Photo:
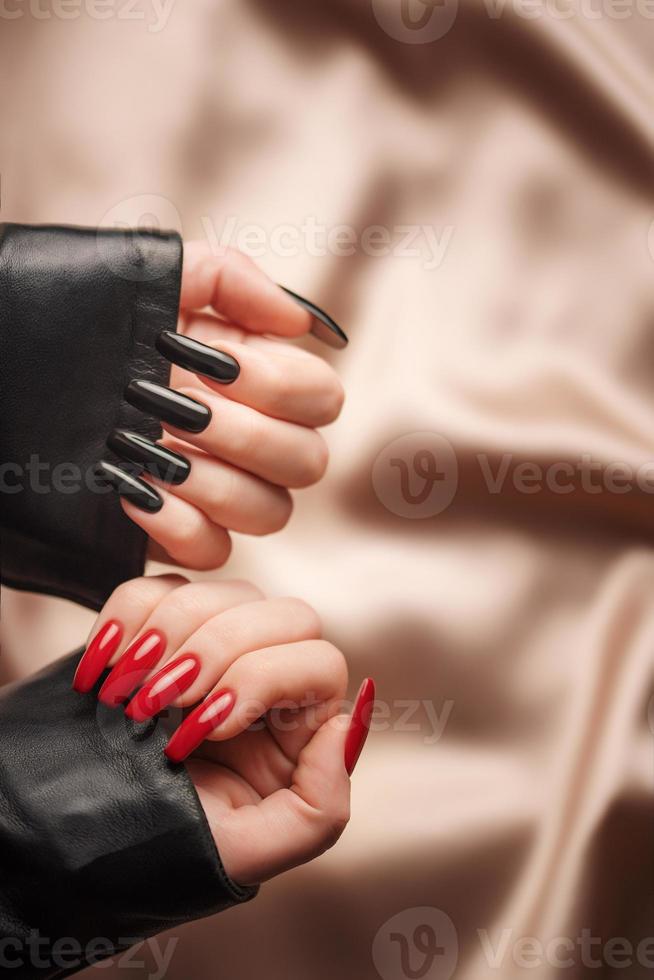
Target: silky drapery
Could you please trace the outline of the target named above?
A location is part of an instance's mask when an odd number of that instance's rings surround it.
[[[377,679],[380,708],[353,783],[353,821],[341,843],[321,860],[266,885],[254,904],[182,929],[166,974],[172,980],[266,977],[270,980],[438,978],[648,976],[654,962],[652,902],[652,655],[654,648],[654,57],[654,13],[643,1],[395,3],[390,0],[138,3],[129,18],[118,1],[101,21],[82,3],[79,17],[25,15],[0,22],[2,219],[97,224],[155,216],[185,235],[246,248],[273,277],[326,307],[351,334],[350,348],[333,355],[349,395],[342,417],[327,433],[333,459],[323,484],[297,495],[295,518],[283,533],[264,540],[238,538],[226,575],[249,576],[270,594],[299,594],[314,604],[351,663],[352,689],[368,673]],[[24,674],[82,640],[89,616],[63,602],[6,594],[3,679]],[[145,949],[137,976],[156,973],[156,954]]]

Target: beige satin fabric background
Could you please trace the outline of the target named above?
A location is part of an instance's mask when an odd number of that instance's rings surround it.
[[[533,977],[646,977],[654,964],[652,936],[652,653],[654,646],[654,366],[653,20],[632,4],[618,20],[608,0],[569,18],[542,11],[536,17],[472,0],[434,10],[444,35],[419,43],[392,0],[331,0],[319,3],[177,0],[161,30],[152,30],[153,6],[136,6],[145,19],[0,19],[2,219],[95,224],[155,212],[165,224],[177,213],[186,239],[221,233],[230,221],[262,228],[266,247],[258,260],[270,275],[325,305],[351,334],[350,348],[332,356],[349,394],[342,418],[328,432],[333,461],[322,485],[298,495],[294,520],[283,533],[264,540],[238,539],[224,576],[249,576],[270,593],[302,595],[320,611],[328,634],[349,657],[353,692],[364,675],[374,675],[389,717],[380,716],[354,778],[352,822],[340,844],[321,860],[266,885],[255,903],[183,929],[165,975],[173,980],[266,977],[271,980]],[[63,602],[6,595],[3,678],[22,675],[81,641],[92,617]],[[315,254],[306,223],[330,229],[349,224],[358,236],[356,255]],[[379,224],[391,235],[390,255],[371,254],[360,235]],[[148,976],[156,970],[151,951],[143,967],[108,968],[104,977]],[[422,491],[433,457],[440,477],[424,503],[411,503]],[[522,463],[537,464],[554,488],[535,489]],[[564,463],[575,467],[571,493],[556,491]],[[294,242],[273,243],[274,229],[303,227]],[[444,953],[419,952],[432,926]],[[584,934],[592,937],[595,968],[580,958]],[[417,232],[408,255],[401,226],[430,226]]]

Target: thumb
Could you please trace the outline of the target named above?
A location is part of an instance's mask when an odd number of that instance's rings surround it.
[[[299,756],[292,786],[278,790],[257,804],[242,806],[226,814],[219,831],[221,859],[230,876],[241,885],[256,884],[316,857],[335,844],[347,825],[349,818],[350,781],[344,764],[344,748],[350,720],[340,715],[331,718],[321,726]]]
[[[257,804],[246,805],[229,811],[220,829],[220,851],[224,866],[235,881],[242,885],[259,883],[318,856],[336,843],[347,825],[350,814],[350,776],[365,742],[374,709],[375,685],[369,677],[363,682],[356,699],[352,716],[336,715],[321,726],[299,755],[291,787],[278,790]]]

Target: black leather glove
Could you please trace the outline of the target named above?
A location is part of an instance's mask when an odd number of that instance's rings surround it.
[[[104,442],[113,427],[126,428],[155,440],[162,434],[160,424],[129,405],[122,396],[126,384],[135,377],[166,385],[171,365],[155,351],[154,338],[161,330],[176,330],[183,246],[178,234],[0,224],[0,315],[2,407],[2,580],[12,587],[53,594],[99,609],[118,583],[143,573],[147,536],[124,515],[117,495],[94,477],[95,464],[102,458],[125,465],[108,451]]]
[[[81,697],[70,689],[78,655],[74,653],[21,683],[0,689],[0,971],[19,979],[62,977],[152,935],[189,920],[208,915],[252,897],[257,889],[239,887],[226,876],[192,783],[183,768],[170,766],[162,752],[167,736],[160,722],[143,732],[122,713],[101,706],[93,692]]]

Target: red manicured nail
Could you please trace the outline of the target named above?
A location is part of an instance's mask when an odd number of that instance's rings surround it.
[[[348,776],[352,774],[367,738],[375,699],[375,685],[372,678],[366,678],[360,687],[354,707],[346,739],[344,753],[344,761]]]
[[[157,672],[147,684],[139,690],[127,706],[125,710],[126,715],[138,722],[143,722],[161,711],[192,685],[201,670],[201,661],[195,654],[187,654],[165,665],[161,670]]]
[[[109,620],[99,631],[88,646],[79,662],[73,681],[72,688],[79,693],[86,693],[93,687],[120,644],[123,633],[122,624],[115,620]]]
[[[98,697],[100,701],[114,708],[124,702],[158,662],[165,651],[166,640],[163,634],[157,630],[149,630],[130,645],[114,667],[101,688]]]
[[[207,698],[193,710],[171,737],[164,751],[166,756],[173,762],[181,762],[200,745],[207,735],[219,727],[226,720],[233,708],[237,697],[230,689],[222,689]]]

